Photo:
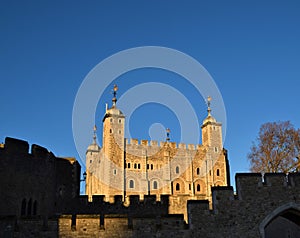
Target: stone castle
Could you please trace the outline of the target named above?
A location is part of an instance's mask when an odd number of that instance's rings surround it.
[[[142,201],[139,195],[129,195],[128,202],[123,201],[123,195],[115,195],[111,201],[105,201],[105,195],[93,195],[91,201],[87,195],[79,195],[80,173],[80,166],[74,158],[59,158],[45,148],[32,144],[30,152],[28,142],[6,137],[5,143],[0,145],[0,237],[31,238],[39,237],[48,238],[77,238],[146,237],[166,237],[179,238],[184,237],[239,238],[243,237],[256,238],[271,238],[284,237],[295,238],[300,237],[300,173],[284,174],[253,174],[249,173],[236,175],[236,193],[233,192],[233,188],[229,186],[217,186],[211,188],[212,196],[211,203],[207,200],[189,200],[186,207],[187,215],[187,223],[182,214],[169,214],[169,199],[172,195],[160,195],[160,202],[155,195],[144,195]]]
[[[125,115],[118,109],[116,104],[117,100],[116,95],[117,87],[115,84],[111,108],[107,108],[103,120],[103,144],[101,148],[96,142],[96,126],[94,129],[94,134],[93,143],[87,148],[86,155],[86,166],[87,170],[86,185],[86,193],[92,202],[92,195],[105,195],[106,202],[112,200],[115,195],[122,195],[122,200],[128,202],[129,195],[139,195],[142,200],[144,195],[156,195],[158,199],[162,195],[169,195],[170,203],[169,211],[173,214],[186,214],[186,210],[187,200],[195,200],[206,199],[211,201],[211,186],[226,186],[230,184],[229,175],[229,165],[227,157],[227,151],[223,148],[222,137],[222,125],[211,115],[210,98],[208,100],[208,115],[204,120],[202,126],[202,145],[187,144],[170,142],[169,131],[167,133],[167,137],[166,141],[162,142],[143,140],[139,141],[135,139],[128,140],[124,138]]]
[[[124,116],[116,106],[116,100],[114,96],[112,107],[106,111],[103,121],[103,148],[97,146],[95,133],[93,144],[87,149],[87,195],[80,195],[81,167],[74,157],[61,158],[39,145],[30,145],[25,141],[7,137],[4,143],[0,145],[0,238],[33,238],[37,237],[50,238],[84,238],[166,237],[179,238],[184,237],[225,238],[278,238],[284,237],[295,238],[300,237],[300,173],[280,174],[266,174],[242,173],[236,174],[236,193],[229,184],[229,172],[226,150],[222,149],[221,126],[211,115],[210,105],[208,103],[208,115],[202,126],[203,145],[177,145],[167,140],[161,143],[132,140],[129,144],[124,138]]]

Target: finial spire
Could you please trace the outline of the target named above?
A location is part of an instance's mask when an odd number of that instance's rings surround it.
[[[166,139],[168,143],[170,140],[170,136],[169,138],[170,134],[170,129],[168,128],[167,127],[166,132],[167,138]]]
[[[95,124],[93,130],[94,131],[93,140],[93,144],[97,144],[96,141],[97,136],[96,135],[97,128]]]
[[[113,103],[113,107],[116,106],[117,99],[116,96],[118,88],[118,87],[115,83],[113,90],[113,97],[112,101]]]
[[[211,116],[211,110],[210,106],[212,98],[210,97],[212,96],[208,96],[207,99],[207,105],[208,109],[207,107],[208,116]]]

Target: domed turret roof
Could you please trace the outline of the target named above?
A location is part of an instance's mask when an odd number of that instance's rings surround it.
[[[212,98],[209,96],[207,99],[207,104],[208,108],[207,109],[208,115],[203,121],[203,125],[207,123],[214,123],[218,122],[216,120],[211,114],[210,101],[211,103]]]
[[[112,100],[113,104],[112,107],[108,109],[106,103],[106,110],[103,120],[104,122],[105,118],[113,116],[124,117],[125,117],[124,115],[116,106],[117,99],[116,96],[118,88],[116,84],[115,86],[114,84],[113,93],[114,96]]]
[[[116,106],[112,106],[111,108],[106,111],[106,114],[120,116],[124,116],[124,115]]]
[[[93,131],[94,129],[93,142],[93,143],[88,146],[87,151],[87,152],[94,151],[100,151],[101,147],[97,144],[96,139],[97,138],[96,135],[97,128],[95,124]]]
[[[203,124],[205,124],[209,122],[211,123],[213,123],[211,122],[216,123],[216,120],[213,116],[209,115],[203,120]]]
[[[87,151],[100,151],[100,149],[101,149],[99,145],[97,144],[92,143],[92,144],[89,145],[87,149]]]

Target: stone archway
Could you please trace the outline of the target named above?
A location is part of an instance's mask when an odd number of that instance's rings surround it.
[[[262,238],[266,238],[283,237],[293,238],[300,237],[300,205],[293,202],[284,205],[276,209],[265,218],[261,223],[259,227],[260,233]]]

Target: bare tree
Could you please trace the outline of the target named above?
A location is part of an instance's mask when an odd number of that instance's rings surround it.
[[[254,142],[248,155],[248,159],[250,162],[250,168],[252,172],[283,172],[285,173],[299,171],[299,162],[300,140],[300,129],[296,130],[292,124],[289,121],[279,122],[266,123],[261,126],[258,137],[255,144]]]

